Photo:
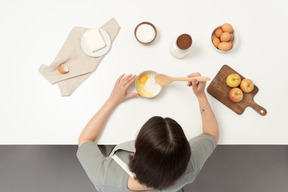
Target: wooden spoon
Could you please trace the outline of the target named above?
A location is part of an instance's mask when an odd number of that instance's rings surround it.
[[[167,85],[172,82],[175,81],[192,81],[192,79],[195,79],[200,82],[206,82],[210,80],[210,78],[208,77],[199,76],[197,77],[173,77],[163,74],[159,74],[155,76],[155,80],[156,82],[157,83],[161,85]]]

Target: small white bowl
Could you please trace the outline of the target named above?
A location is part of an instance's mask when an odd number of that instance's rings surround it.
[[[227,51],[223,51],[215,47],[212,41],[212,40],[215,36],[215,34],[214,34],[217,29],[222,27],[222,25],[217,27],[212,31],[211,36],[210,42],[214,49],[215,50],[219,52],[224,53],[231,51],[237,46],[238,42],[238,36],[236,32],[235,33],[235,28],[233,31],[233,40],[231,41],[232,43],[232,47],[231,49]]]
[[[143,97],[148,98],[153,98],[159,95],[161,92],[163,88],[164,87],[160,85],[158,85],[162,87],[161,88],[158,92],[150,93],[145,90],[144,87],[146,83],[145,84],[141,83],[140,79],[145,75],[149,78],[150,77],[152,77],[158,74],[157,72],[150,70],[146,70],[148,71],[145,71],[139,74],[136,79],[135,84],[136,89],[139,94]]]

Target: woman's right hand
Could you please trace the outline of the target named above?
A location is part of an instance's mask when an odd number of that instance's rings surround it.
[[[118,104],[124,101],[133,97],[138,97],[141,96],[137,93],[127,93],[127,89],[134,83],[137,77],[136,75],[132,75],[132,74],[125,76],[125,74],[122,74],[117,80],[114,86],[110,96],[109,99],[116,104]]]
[[[192,89],[194,93],[197,97],[205,94],[204,89],[205,91],[206,82],[199,82],[195,79],[192,79],[194,80],[188,82],[187,86],[190,87],[192,86]],[[191,73],[193,74],[189,74],[188,77],[194,77],[201,76],[201,74],[199,73]]]

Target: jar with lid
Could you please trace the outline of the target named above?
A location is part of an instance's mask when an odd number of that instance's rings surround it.
[[[178,38],[173,41],[170,47],[170,51],[173,56],[179,59],[180,59],[186,56],[189,52],[190,48],[192,44],[192,39],[190,35],[188,34],[183,34],[178,37]]]

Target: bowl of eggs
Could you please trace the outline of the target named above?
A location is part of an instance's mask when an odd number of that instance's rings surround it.
[[[158,73],[154,71],[148,70],[149,71],[145,71],[139,74],[135,82],[135,86],[137,91],[142,97],[149,98],[153,98],[160,94],[160,93],[162,90],[162,86],[155,82],[155,78],[154,78]]]
[[[223,25],[216,27],[213,31],[211,35],[211,41],[212,45],[215,49],[216,50],[220,52],[226,52],[231,50],[235,48],[238,42],[238,37],[234,29],[231,24],[227,23],[224,23]]]

